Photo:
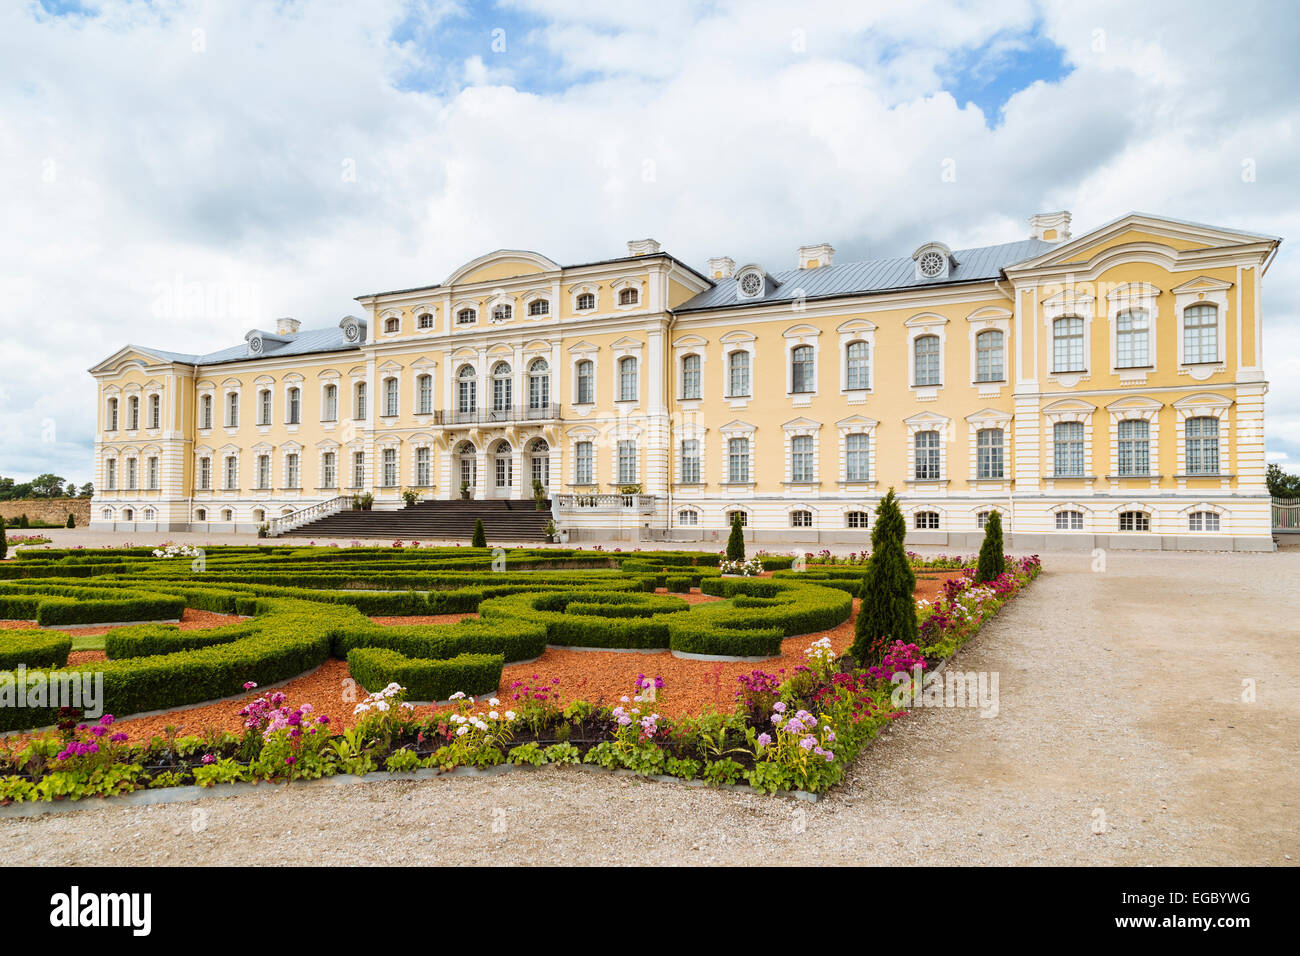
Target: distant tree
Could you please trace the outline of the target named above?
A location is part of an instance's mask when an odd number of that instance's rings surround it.
[[[65,491],[63,492],[65,497],[73,498],[77,497],[78,492],[77,485],[73,482],[69,482]]]
[[[744,562],[745,558],[744,532],[741,520],[741,512],[737,511],[733,515],[732,524],[726,548],[727,560]]]
[[[15,500],[32,497],[32,484],[28,482],[20,483],[11,478],[0,477],[0,500]]]
[[[46,473],[36,477],[31,484],[32,495],[36,497],[59,497],[63,495],[66,482],[62,477],[50,473]]]
[[[480,548],[485,548],[487,544],[486,536],[484,527],[481,517],[476,522],[471,543],[473,547]]]
[[[994,509],[987,517],[985,527],[985,537],[979,555],[976,574],[976,583],[982,583],[995,579],[1005,571],[1005,559],[1003,537],[1000,519],[1000,513]]]
[[[1267,468],[1267,484],[1270,495],[1274,497],[1285,498],[1300,498],[1300,475],[1293,475],[1286,472],[1277,464],[1269,464]]]
[[[899,508],[894,491],[891,487],[878,506],[872,534],[872,549],[863,583],[851,654],[863,667],[878,664],[883,651],[894,639],[914,643],[919,633],[914,595],[915,577],[904,547],[906,522]]]
[[[94,488],[92,483],[88,482],[81,486],[79,497],[86,498],[92,498],[94,494]]]

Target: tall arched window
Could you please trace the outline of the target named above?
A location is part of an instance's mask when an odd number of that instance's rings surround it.
[[[913,342],[915,386],[920,387],[931,387],[941,385],[940,353],[940,341],[938,335],[923,335],[917,337]]]
[[[1185,364],[1210,363],[1219,361],[1218,328],[1218,316],[1217,307],[1211,304],[1200,303],[1187,308],[1183,314],[1183,360]]]
[[[864,390],[870,388],[869,375],[869,347],[867,342],[861,341],[855,341],[848,344],[846,348],[846,387],[850,390]]]
[[[728,482],[733,483],[748,483],[750,479],[750,447],[749,440],[744,437],[733,437],[728,440]]]
[[[325,489],[331,489],[337,487],[337,464],[336,453],[332,451],[328,451],[322,454],[321,463],[321,487]]]
[[[495,364],[492,369],[492,407],[494,412],[505,412],[509,410],[512,404],[512,367],[506,362],[502,361]]]
[[[106,425],[105,431],[118,431],[119,409],[119,400],[116,398],[110,398],[107,402]]]
[[[502,489],[513,487],[513,459],[512,448],[508,441],[502,440],[494,447],[495,471],[495,483],[497,488]]]
[[[916,433],[914,440],[915,467],[914,471],[916,480],[923,481],[930,481],[941,480],[941,465],[940,436],[938,431],[928,430]]]
[[[683,357],[682,362],[682,399],[700,399],[702,394],[701,377],[701,362],[699,354],[690,354]]]
[[[324,387],[322,407],[322,421],[333,421],[337,420],[338,414],[338,389],[336,385],[329,384]]]
[[[148,427],[151,429],[159,429],[161,426],[161,397],[156,394],[150,396],[149,405],[149,422]]]
[[[1127,419],[1119,422],[1117,427],[1118,439],[1118,475],[1127,477],[1134,476],[1146,476],[1150,473],[1149,454],[1149,423],[1143,419]]]
[[[977,453],[977,479],[1004,479],[1004,432],[1000,428],[978,429],[976,437]]]
[[[574,449],[575,464],[574,469],[574,483],[578,485],[588,485],[593,484],[594,462],[593,443],[589,441],[580,441],[575,444]]]
[[[418,376],[416,381],[417,389],[417,414],[430,415],[433,410],[433,376],[427,373]]]
[[[550,451],[548,443],[543,439],[537,438],[529,446],[529,451],[531,462],[531,481],[538,482],[544,487],[549,487],[550,481],[549,467],[550,461],[549,455]]]
[[[353,418],[359,420],[367,418],[367,386],[365,382],[357,382],[354,391],[354,399]]]
[[[469,365],[463,365],[457,373],[457,411],[461,414],[473,414],[476,409],[476,374],[474,368]]]
[[[1219,420],[1211,416],[1188,418],[1186,424],[1186,466],[1188,475],[1215,475],[1219,473],[1219,449],[1218,430]]]
[[[981,382],[999,382],[1005,379],[1005,369],[1003,345],[1004,341],[1003,333],[999,330],[991,329],[979,332],[976,336],[976,381]]]
[[[1119,312],[1116,318],[1116,367],[1121,368],[1139,368],[1151,365],[1149,350],[1149,317],[1147,311],[1142,309],[1132,309]]]
[[[384,417],[396,417],[399,413],[399,381],[395,376],[384,379]]]
[[[749,397],[751,393],[750,372],[750,353],[745,350],[737,350],[728,355],[728,380],[729,388],[728,397]]]
[[[795,393],[808,393],[815,391],[814,359],[813,347],[806,345],[801,345],[791,350],[791,391]]]
[[[1084,427],[1082,422],[1056,422],[1053,429],[1054,457],[1054,472],[1056,476],[1078,477],[1083,476],[1085,464],[1084,443]]]
[[[297,387],[292,387],[288,390],[287,403],[287,424],[299,424],[301,420],[301,390]]]
[[[232,392],[228,394],[227,403],[227,410],[226,427],[237,427],[239,423],[239,393]]]
[[[814,441],[811,436],[801,435],[791,438],[791,480],[795,482],[810,482],[815,480],[815,462]]]
[[[590,360],[583,359],[576,364],[575,375],[575,403],[580,404],[594,403],[594,363]]]
[[[1084,319],[1078,316],[1065,316],[1053,320],[1053,372],[1085,372]]]
[[[210,394],[205,394],[201,396],[199,406],[199,428],[207,430],[213,427],[213,396]]]
[[[618,366],[619,388],[619,401],[633,401],[637,400],[639,393],[637,359],[629,355],[619,360]]]
[[[549,409],[550,403],[550,377],[549,366],[545,359],[537,358],[529,365],[528,376],[529,400],[529,408],[534,411]]]
[[[127,405],[128,412],[127,417],[127,430],[138,430],[140,417],[140,400],[138,396],[130,396]]]
[[[271,424],[272,416],[272,393],[269,388],[265,388],[258,391],[258,411],[257,424],[260,426],[266,426]]]
[[[415,485],[426,488],[432,484],[431,479],[430,449],[424,445],[415,449]]]

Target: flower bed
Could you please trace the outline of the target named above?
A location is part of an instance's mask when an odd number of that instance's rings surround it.
[[[766,793],[794,790],[821,793],[838,783],[862,747],[902,712],[890,702],[896,683],[952,654],[1041,571],[1037,556],[1011,562],[1006,573],[982,586],[966,575],[950,579],[933,601],[919,601],[920,646],[894,642],[879,665],[864,669],[819,638],[805,651],[805,663],[783,677],[758,668],[737,680],[730,711],[666,716],[663,705],[672,688],[653,675],[640,675],[623,699],[609,705],[577,699],[561,706],[561,687],[543,675],[517,680],[487,702],[457,693],[451,707],[420,714],[404,704],[407,694],[434,696],[442,687],[365,683],[374,692],[357,706],[356,723],[339,733],[306,702],[292,708],[282,693],[258,696],[243,705],[244,733],[214,732],[201,737],[159,737],[131,744],[122,733],[110,731],[112,717],[86,724],[65,711],[57,734],[47,734],[0,753],[0,803],[71,799],[192,783],[202,786],[242,780],[286,781],[388,770],[580,763],[652,776],[663,774],[713,784],[746,783]],[[828,609],[799,611],[801,601],[789,599],[791,586],[764,579],[717,580],[720,591],[759,602],[787,600],[787,604],[758,605],[807,621]],[[845,593],[815,588],[843,600],[851,600]],[[697,611],[668,612],[673,621]]]

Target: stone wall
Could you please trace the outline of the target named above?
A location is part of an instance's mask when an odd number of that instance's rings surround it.
[[[0,501],[0,515],[8,526],[10,519],[25,513],[31,522],[40,522],[53,523],[64,526],[69,512],[74,513],[77,526],[84,528],[89,524],[91,499],[87,498],[41,498],[37,499],[20,499]]]

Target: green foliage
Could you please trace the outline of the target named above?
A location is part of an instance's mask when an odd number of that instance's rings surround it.
[[[485,548],[487,544],[486,536],[484,526],[481,518],[477,518],[475,524],[471,544],[474,548]]]
[[[1281,498],[1300,498],[1300,475],[1294,475],[1286,472],[1276,463],[1268,464],[1266,480],[1270,496]]]
[[[980,550],[975,579],[977,583],[982,583],[995,579],[1005,571],[1005,558],[1003,538],[999,511],[993,510],[988,515],[985,526],[985,537]]]
[[[60,668],[66,665],[68,656],[72,646],[72,637],[58,631],[21,630],[17,631],[0,631],[0,671],[12,670],[21,664],[29,668],[40,668],[45,667]]]
[[[75,513],[69,512],[66,520],[65,527],[68,528],[76,528]]]
[[[444,659],[412,658],[390,648],[358,647],[348,652],[347,659],[351,674],[362,687],[371,692],[381,690],[393,681],[406,688],[409,698],[422,701],[443,701],[458,692],[475,695],[489,693],[499,687],[504,659],[501,655],[464,654]]]
[[[733,516],[731,528],[726,549],[726,556],[729,561],[745,561],[745,551],[744,534],[740,512],[736,512]]]
[[[3,560],[7,556],[8,544],[5,533],[3,520],[0,520],[0,560]]]
[[[915,599],[915,574],[909,563],[903,543],[906,532],[906,524],[891,487],[876,509],[876,518],[872,532],[872,552],[861,588],[861,601],[855,626],[855,639],[850,652],[864,666],[876,664],[874,648],[879,647],[881,641],[903,640],[909,643],[915,642],[918,635]]]

